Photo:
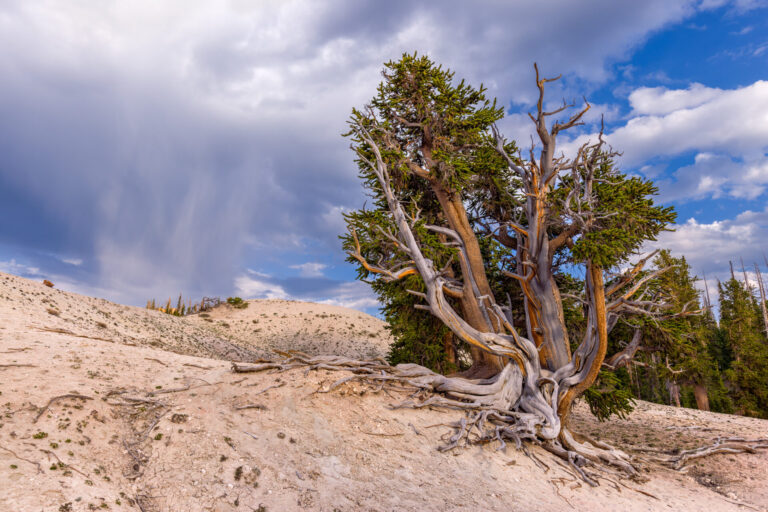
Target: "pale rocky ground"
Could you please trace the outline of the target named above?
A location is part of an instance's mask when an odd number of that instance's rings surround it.
[[[325,353],[342,354],[356,358],[372,358],[386,355],[391,339],[385,323],[374,317],[358,311],[331,305],[274,299],[276,300],[250,300],[246,309],[236,309],[226,304],[204,313],[190,316],[186,318],[192,325],[213,330],[219,336],[228,337],[245,346],[251,347],[255,350],[291,349],[313,354]]]
[[[0,511],[142,510],[148,511],[340,511],[461,510],[718,511],[768,509],[768,453],[713,456],[691,466],[686,473],[675,472],[649,460],[648,448],[659,450],[703,445],[719,435],[766,436],[768,428],[766,421],[640,403],[630,418],[599,425],[580,404],[574,429],[620,446],[645,461],[647,483],[605,481],[595,490],[573,479],[549,454],[535,447],[530,451],[551,468],[546,472],[512,446],[501,452],[492,444],[441,453],[436,449],[449,429],[440,425],[457,420],[457,412],[389,408],[407,397],[399,392],[379,392],[355,383],[329,393],[317,393],[344,374],[295,370],[284,373],[234,374],[227,359],[233,356],[247,357],[295,342],[318,353],[329,346],[345,355],[382,355],[388,340],[363,334],[382,324],[371,318],[364,328],[361,313],[322,305],[279,301],[255,302],[245,310],[216,310],[210,320],[179,318],[50,289],[20,278],[0,273]],[[271,333],[250,339],[254,319]],[[89,398],[62,398],[43,408],[52,398],[75,393]],[[47,307],[56,308],[58,316],[47,313]],[[356,323],[346,333],[341,326]],[[231,324],[213,328],[218,321]]]
[[[246,309],[236,309],[225,303],[211,311],[185,317],[178,317],[147,309],[117,304],[108,301],[49,288],[40,283],[0,272],[0,315],[8,315],[21,321],[30,329],[63,329],[82,336],[98,338],[125,344],[146,345],[178,353],[232,360],[245,360],[255,357],[274,357],[274,350],[300,350],[311,354],[339,353],[358,358],[382,357],[386,355],[391,339],[381,320],[361,312],[337,306],[282,300],[250,300]]]

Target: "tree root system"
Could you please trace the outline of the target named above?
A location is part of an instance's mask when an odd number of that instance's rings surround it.
[[[386,387],[411,392],[409,399],[391,406],[395,408],[439,408],[463,411],[464,415],[454,422],[444,424],[452,428],[452,432],[444,436],[442,445],[437,448],[444,451],[475,444],[498,443],[498,450],[504,450],[510,442],[544,468],[549,467],[527,449],[525,443],[537,444],[562,459],[572,472],[589,485],[596,486],[600,479],[628,477],[641,481],[638,471],[627,454],[606,444],[594,441],[590,443],[576,441],[564,426],[554,435],[546,429],[550,411],[538,411],[526,401],[526,395],[522,390],[524,380],[518,366],[509,363],[497,376],[486,379],[471,379],[443,376],[417,364],[402,364],[392,366],[382,359],[363,361],[337,356],[312,356],[294,351],[280,353],[285,359],[278,361],[262,361],[252,364],[232,363],[232,370],[237,373],[272,371],[282,372],[293,369],[342,371],[351,373],[316,391],[325,394],[353,381],[374,385],[377,391]]]

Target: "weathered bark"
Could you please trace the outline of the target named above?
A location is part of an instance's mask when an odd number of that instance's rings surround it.
[[[545,118],[556,113],[543,111],[543,85],[547,80],[539,80],[537,69],[537,84],[540,90],[537,117],[533,117],[543,146],[538,162],[534,156],[525,163],[506,152],[504,139],[494,130],[497,150],[520,180],[525,194],[523,225],[510,221],[498,222],[500,230],[513,229],[517,273],[506,272],[519,283],[523,292],[528,337],[521,335],[494,298],[487,277],[479,243],[459,194],[446,189],[433,170],[429,130],[425,128],[421,152],[425,165],[404,161],[413,174],[427,181],[438,200],[447,226],[420,225],[447,238],[447,245],[457,248],[461,285],[427,258],[415,233],[419,214],[406,215],[400,198],[392,188],[388,167],[372,134],[376,130],[395,140],[372,111],[366,122],[352,125],[361,146],[358,155],[374,174],[393,220],[394,232],[390,237],[404,257],[392,270],[367,264],[358,246],[352,255],[370,271],[392,281],[416,273],[423,279],[425,292],[409,291],[426,302],[415,306],[429,311],[470,347],[474,363],[468,375],[450,378],[424,372],[422,367],[401,365],[394,369],[366,367],[363,379],[428,384],[430,388],[449,397],[433,397],[412,406],[439,405],[477,412],[468,420],[463,418],[450,442],[452,446],[475,429],[481,432],[481,440],[536,439],[569,462],[588,482],[593,483],[581,468],[589,462],[615,465],[628,474],[636,474],[626,455],[601,443],[578,443],[566,428],[574,400],[595,383],[606,356],[609,314],[615,315],[642,286],[631,282],[647,260],[641,261],[625,279],[612,284],[607,294],[602,269],[591,261],[586,262],[586,289],[583,299],[587,318],[586,331],[576,350],[571,354],[560,295],[553,271],[553,259],[558,248],[568,244],[579,229],[588,230],[593,225],[596,196],[593,192],[594,171],[612,156],[602,149],[603,141],[580,147],[576,160],[554,159],[556,133],[576,125],[589,107],[547,130]],[[549,209],[551,185],[564,170],[573,172],[574,186],[564,204],[569,211],[571,224],[554,224]],[[609,305],[605,296],[621,291],[621,296]],[[551,239],[552,231],[560,234]]]
[[[539,346],[543,346],[541,353],[543,363],[549,370],[553,371],[566,365],[570,359],[570,345],[563,315],[560,295],[552,271],[552,260],[555,254],[550,249],[546,223],[547,209],[545,205],[549,186],[539,180],[532,180],[531,187],[535,189],[536,197],[529,196],[527,210],[533,213],[533,218],[529,220],[528,236],[529,244],[528,248],[529,262],[534,265],[534,275],[530,282],[531,292],[538,304],[528,302],[528,306],[535,310],[532,316],[536,321],[532,326],[534,332],[529,333]],[[552,140],[550,143],[545,142],[543,152],[547,153]]]
[[[456,233],[462,241],[465,257],[459,259],[463,280],[463,292],[460,301],[465,320],[473,327],[481,331],[499,332],[501,328],[498,321],[491,319],[488,314],[481,310],[482,304],[486,299],[480,297],[492,297],[492,293],[485,271],[484,263],[477,238],[468,220],[466,210],[460,199],[456,197],[451,197],[438,181],[430,178],[430,183],[444,213],[449,227]],[[505,364],[504,360],[477,347],[471,346],[470,351],[473,361],[472,366],[465,375],[480,378],[484,378],[494,375],[502,370]]]
[[[696,401],[698,409],[704,411],[710,411],[708,396],[706,386],[696,383],[698,384],[694,384],[694,394]]]
[[[589,298],[590,308],[584,342],[580,346],[574,357],[575,367],[582,367],[577,382],[565,392],[558,405],[559,415],[563,424],[567,425],[570,412],[573,401],[587,389],[595,383],[607,351],[607,316],[605,304],[605,290],[601,268],[587,261],[586,291]]]
[[[642,338],[642,330],[639,328],[635,328],[632,339],[624,349],[610,357],[605,363],[610,368],[615,370],[616,369],[628,366],[633,359],[638,349],[639,349]]]
[[[749,439],[741,438],[717,438],[713,444],[694,449],[684,450],[677,454],[662,461],[673,467],[674,469],[681,470],[692,460],[720,453],[727,453],[731,454],[740,453],[754,453],[759,449],[768,449],[768,438]]]
[[[528,333],[537,341],[537,346],[542,347],[540,354],[543,363],[551,372],[566,365],[570,359],[570,344],[565,323],[559,291],[551,272],[546,269],[535,276],[531,283],[532,292],[538,301],[538,309],[528,304],[529,309],[535,310],[531,316],[538,321],[531,327],[540,331]]]

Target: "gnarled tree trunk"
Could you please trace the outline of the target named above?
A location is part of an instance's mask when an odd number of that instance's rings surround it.
[[[495,148],[522,187],[519,219],[498,221],[488,231],[514,230],[516,273],[504,272],[519,283],[523,292],[527,331],[523,337],[496,299],[488,282],[481,247],[459,193],[443,182],[442,171],[453,163],[432,160],[432,137],[427,127],[432,118],[400,121],[404,128],[419,130],[419,144],[399,146],[404,134],[379,121],[374,112],[352,124],[359,156],[389,210],[392,232],[380,229],[395,251],[395,265],[387,268],[366,262],[354,231],[355,250],[349,253],[370,272],[382,275],[387,281],[418,273],[424,284],[424,292],[407,290],[425,302],[415,307],[429,311],[447,326],[457,338],[470,345],[474,365],[463,377],[441,377],[414,365],[400,365],[379,376],[373,366],[365,377],[370,380],[395,378],[414,386],[432,389],[446,396],[428,398],[422,405],[439,404],[476,413],[469,421],[461,420],[458,434],[451,438],[452,445],[475,429],[482,432],[481,439],[513,440],[534,439],[566,460],[592,484],[581,468],[589,462],[614,465],[631,474],[636,473],[625,454],[601,444],[578,443],[567,428],[573,402],[595,383],[606,356],[609,316],[619,314],[645,282],[632,283],[647,258],[606,287],[601,262],[585,257],[586,287],[582,300],[585,307],[586,330],[577,348],[571,353],[561,298],[554,274],[554,256],[563,246],[573,247],[573,236],[590,234],[600,217],[597,195],[593,189],[597,170],[609,165],[614,153],[604,150],[602,132],[598,143],[581,145],[574,160],[555,157],[556,134],[578,124],[590,105],[563,123],[556,123],[548,130],[545,118],[563,110],[544,112],[543,99],[545,79],[539,79],[537,67],[537,83],[540,92],[536,116],[532,115],[542,146],[538,160],[532,147],[530,161],[507,153],[507,144],[493,126]],[[405,211],[402,203],[408,196],[393,189],[388,162],[399,170],[406,166],[412,174],[426,181],[438,200],[446,225],[428,225],[422,221],[417,207]],[[452,276],[447,269],[437,269],[416,234],[425,229],[443,236],[442,245],[456,249],[461,276]],[[553,185],[566,171],[571,171],[572,187],[554,208],[551,194]],[[393,163],[381,154],[387,150],[408,155]],[[557,223],[553,219],[556,208],[567,209],[567,220]]]
[[[500,332],[501,328],[500,323],[485,312],[482,305],[484,301],[481,297],[492,297],[492,291],[488,282],[478,240],[468,220],[466,210],[459,197],[453,196],[445,190],[440,182],[431,176],[427,177],[440,204],[450,229],[456,233],[461,242],[465,257],[460,259],[461,271],[464,276],[462,294],[460,301],[465,320],[473,327],[480,331]],[[473,362],[472,367],[463,374],[469,378],[486,378],[501,372],[506,363],[503,359],[475,346],[469,346]],[[426,155],[432,154],[426,147],[422,148]]]

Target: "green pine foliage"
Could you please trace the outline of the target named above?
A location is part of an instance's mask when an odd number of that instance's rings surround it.
[[[451,373],[460,369],[455,357],[456,345],[452,332],[428,312],[414,308],[414,296],[405,291],[406,286],[419,291],[423,290],[423,284],[418,276],[408,276],[403,283],[388,283],[377,280],[372,287],[383,300],[382,312],[392,335],[395,340],[387,357],[390,364],[409,363],[416,363],[443,374]]]
[[[642,347],[634,358],[635,363],[616,372],[621,382],[629,388],[634,397],[653,402],[674,405],[670,389],[676,389],[682,406],[697,407],[693,393],[695,385],[706,389],[710,409],[720,412],[731,412],[732,406],[722,379],[722,374],[711,348],[720,335],[711,312],[702,310],[694,284],[696,279],[684,257],[674,257],[668,250],[662,250],[654,261],[655,268],[669,268],[651,281],[648,289],[653,298],[662,298],[668,306],[665,311],[658,311],[662,318],[652,319],[644,315],[638,314],[625,319],[613,330],[609,339],[609,353],[618,351],[632,336],[635,329],[642,329]]]
[[[596,181],[593,193],[597,200],[592,210],[596,220],[590,228],[576,239],[572,252],[573,262],[582,262],[589,259],[595,264],[605,268],[609,268],[624,262],[636,253],[646,241],[654,241],[659,233],[665,230],[666,226],[676,220],[676,214],[673,208],[654,204],[653,197],[658,193],[658,189],[651,181],[635,176],[631,177],[619,171],[613,160],[607,158],[595,172]],[[574,186],[574,177],[565,175],[558,185],[552,210],[553,214],[563,215],[563,204]]]
[[[414,158],[410,151],[419,146],[422,131],[413,124],[427,125],[433,139],[433,159],[439,162],[434,176],[478,205],[483,200],[477,191],[482,188],[474,179],[481,175],[487,180],[498,179],[506,167],[492,147],[477,151],[487,139],[491,124],[503,116],[502,109],[486,98],[484,88],[475,89],[464,82],[455,83],[453,73],[435,64],[427,57],[406,54],[400,60],[386,63],[383,72],[384,78],[370,104],[377,114],[377,119],[388,128],[395,127],[403,140],[395,144],[380,140],[384,158],[390,166],[394,189],[411,214],[420,216],[421,221],[414,230],[423,245],[425,255],[441,268],[448,267],[458,275],[460,271],[455,249],[445,247],[443,236],[424,228],[430,224],[445,225],[439,199],[425,180],[414,177],[407,167],[408,160]],[[388,283],[381,280],[372,280],[373,276],[357,259],[349,256],[348,261],[358,264],[358,279],[369,281],[383,306],[383,312],[395,339],[389,357],[391,363],[409,362],[421,364],[433,370],[448,373],[465,368],[468,361],[458,356],[466,352],[443,325],[428,313],[414,308],[422,300],[406,291],[422,291],[423,287],[420,277],[414,275],[400,281]],[[359,243],[360,253],[366,261],[387,263],[407,259],[398,246],[387,234],[395,231],[385,199],[378,189],[377,180],[364,161],[358,161],[361,178],[373,201],[372,207],[344,214],[350,234],[341,236],[344,249],[353,252]],[[504,248],[489,238],[481,242],[481,249],[487,258],[489,274],[501,274]],[[351,119],[370,126],[369,112],[354,110]]]
[[[622,368],[619,372],[601,370],[595,384],[584,393],[584,398],[589,406],[591,412],[599,421],[605,421],[614,415],[624,419],[634,408],[635,403],[634,397],[628,383],[628,373]]]
[[[482,87],[472,87],[423,55],[407,54],[384,65],[383,78],[367,108],[352,111],[351,123],[369,130],[388,168],[393,190],[409,216],[420,218],[413,229],[427,257],[450,275],[462,277],[455,249],[445,245],[443,236],[426,228],[430,225],[446,225],[443,210],[446,200],[460,198],[479,242],[487,278],[497,303],[509,306],[513,323],[522,330],[526,330],[519,283],[504,276],[504,271],[517,271],[515,238],[503,227],[507,221],[527,225],[521,207],[526,200],[518,179],[491,146],[491,125],[503,117],[503,111]],[[653,265],[671,268],[651,281],[643,301],[665,300],[669,307],[657,311],[654,319],[639,312],[622,317],[609,336],[608,357],[622,350],[638,328],[642,333],[642,349],[634,356],[637,363],[617,369],[604,368],[594,386],[584,394],[592,412],[601,419],[630,412],[635,398],[670,404],[677,393],[683,406],[696,406],[693,390],[705,388],[711,410],[765,417],[768,412],[768,358],[757,302],[738,283],[726,283],[721,292],[722,319],[719,327],[711,312],[702,310],[691,269],[685,259],[662,250]],[[596,171],[593,203],[580,206],[592,214],[589,226],[573,231],[577,221],[565,207],[566,198],[583,180],[584,169],[576,169],[555,181],[546,214],[553,219],[551,236],[574,233],[570,242],[555,253],[553,272],[562,295],[563,311],[570,341],[574,349],[583,337],[586,324],[582,304],[574,297],[583,293],[584,282],[573,268],[587,260],[606,269],[623,265],[676,219],[673,209],[653,203],[657,189],[651,181],[623,173],[606,157]],[[349,233],[340,237],[349,261],[357,265],[358,278],[370,284],[382,304],[382,311],[395,340],[387,357],[392,364],[417,363],[444,374],[459,371],[470,365],[466,350],[440,321],[414,306],[424,302],[418,295],[425,287],[416,273],[391,283],[377,278],[369,264],[395,269],[408,267],[408,259],[393,234],[396,230],[376,177],[367,164],[373,151],[351,131],[348,135],[359,154],[359,175],[370,198],[368,207],[344,214]],[[452,196],[442,198],[418,170],[427,159],[420,151],[429,136],[430,180],[437,180]],[[515,142],[507,143],[508,154],[517,154]]]
[[[244,309],[248,307],[249,303],[240,297],[228,297],[226,300],[227,303],[236,309]]]
[[[720,328],[722,337],[715,353],[720,357],[719,364],[725,364],[724,377],[734,403],[735,410],[738,414],[768,419],[768,352],[768,340],[765,336],[759,306],[751,291],[733,277],[724,284],[719,285],[720,299]]]

